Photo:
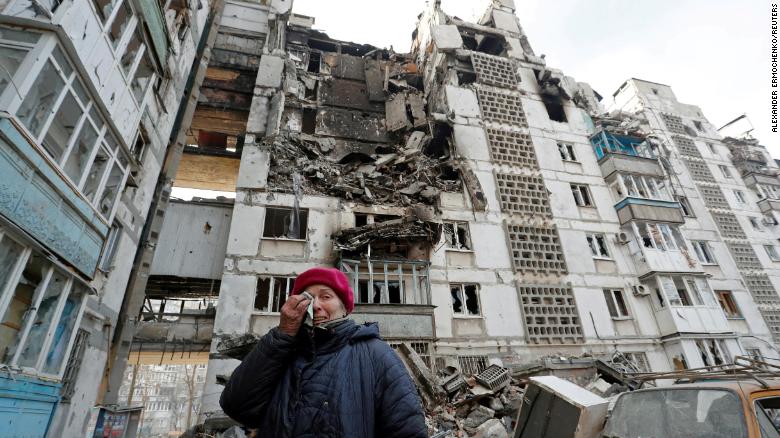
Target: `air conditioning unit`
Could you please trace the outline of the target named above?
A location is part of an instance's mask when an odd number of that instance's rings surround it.
[[[644,285],[641,284],[632,286],[632,289],[635,296],[648,296],[650,293],[648,287]]]
[[[625,232],[618,232],[615,237],[616,243],[621,244],[626,244],[630,241],[629,234]]]

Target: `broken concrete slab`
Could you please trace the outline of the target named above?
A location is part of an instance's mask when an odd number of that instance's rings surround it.
[[[285,58],[267,54],[261,57],[257,76],[255,84],[257,86],[277,89],[281,88],[282,82],[283,72],[285,64]]]
[[[252,350],[259,340],[260,336],[250,333],[246,333],[241,335],[229,337],[222,340],[217,344],[217,351],[218,353],[231,358],[241,360]]]
[[[454,86],[448,84],[445,88],[445,94],[447,103],[449,110],[453,115],[471,118],[479,117],[481,113],[476,95],[473,90]]]
[[[430,409],[442,403],[446,400],[446,391],[440,386],[431,372],[413,348],[408,343],[404,342],[399,347],[398,352],[400,357],[409,371],[419,390],[426,408]]]
[[[438,242],[440,237],[441,229],[440,225],[421,221],[414,217],[400,219],[370,224],[358,227],[341,230],[334,234],[334,246],[343,251],[354,251],[364,247],[377,240],[390,240],[421,241],[431,243]]]
[[[477,428],[476,438],[509,438],[506,428],[502,422],[498,419],[492,418],[487,421]]]
[[[499,29],[518,34],[521,33],[519,25],[518,20],[515,14],[500,10],[493,9],[492,14],[494,24],[497,29]]]
[[[469,414],[465,422],[465,427],[475,429],[494,417],[495,411],[487,407],[481,405],[477,405]]]
[[[444,51],[448,50],[459,49],[463,47],[463,41],[457,26],[453,25],[438,25],[433,27],[432,34],[434,42],[437,48]]]

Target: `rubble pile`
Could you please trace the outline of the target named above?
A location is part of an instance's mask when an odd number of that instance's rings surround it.
[[[493,365],[481,373],[465,377],[451,366],[439,372],[439,382],[448,394],[447,403],[427,409],[426,420],[429,430],[429,435],[433,437],[462,437],[505,438],[511,436],[523,397],[525,382],[511,378],[507,369]],[[484,380],[485,374],[489,374],[492,379]]]
[[[461,190],[460,176],[449,157],[434,158],[424,154],[423,149],[430,137],[421,131],[414,131],[409,135],[405,146],[394,145],[372,146],[350,145],[348,149],[335,150],[333,139],[302,134],[292,134],[280,135],[268,140],[266,146],[270,151],[271,163],[268,181],[276,190],[294,192],[292,174],[299,173],[305,177],[302,192],[306,194],[323,194],[366,203],[382,203],[408,206],[416,203],[433,204],[442,191],[456,192]]]
[[[356,251],[378,240],[405,241],[421,241],[431,243],[436,242],[440,239],[441,225],[428,222],[412,217],[405,218],[378,223],[368,224],[364,226],[341,230],[334,235],[334,244],[340,251]]]

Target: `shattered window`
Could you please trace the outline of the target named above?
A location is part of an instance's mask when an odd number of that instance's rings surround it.
[[[254,309],[263,312],[271,312],[276,313],[280,312],[281,308],[288,297],[294,281],[294,277],[279,277],[276,276],[268,278],[259,278],[257,284],[254,305]]]
[[[302,240],[307,238],[307,229],[308,209],[297,209],[272,207],[268,207],[266,210],[263,233],[263,238],[280,238]]]
[[[82,193],[92,202],[93,202],[105,172],[108,167],[110,159],[109,155],[104,146],[101,146],[98,151],[92,163],[86,178],[86,180],[82,189]]]
[[[95,8],[97,13],[100,18],[101,22],[105,23],[111,15],[112,10],[113,11],[117,4],[123,0],[92,0],[93,5]]]
[[[478,286],[474,284],[452,284],[450,287],[454,315],[473,316],[479,316],[481,313],[478,292]]]
[[[680,204],[683,214],[686,217],[695,217],[695,216],[687,198],[687,197],[683,196],[679,196],[678,195],[677,200]]]
[[[123,54],[122,54],[120,62],[123,70],[126,76],[130,75],[132,67],[139,51],[143,45],[141,36],[140,36],[138,26],[132,34]]]
[[[603,292],[611,318],[624,318],[630,316],[627,306],[623,290],[619,289],[604,289]]]
[[[0,45],[0,94],[10,84],[16,71],[28,53],[27,49],[12,47],[8,47]],[[4,30],[0,29],[0,38]]]
[[[606,239],[605,235],[601,234],[586,234],[586,239],[590,249],[593,257],[598,258],[610,258],[609,252],[607,248]]]
[[[124,1],[119,8],[114,17],[107,31],[107,33],[111,41],[114,48],[118,48],[117,47],[133,13],[128,1]]]
[[[101,193],[99,205],[98,205],[100,213],[104,215],[104,217],[109,217],[119,193],[121,192],[125,174],[125,170],[120,165],[119,161],[115,160],[108,176],[102,193]]]
[[[756,414],[762,438],[775,438],[780,437],[780,397],[769,397],[758,400],[754,403]]]
[[[31,133],[36,137],[40,135],[46,122],[52,113],[58,97],[63,90],[64,85],[64,81],[57,71],[51,61],[47,61],[36,80],[17,111],[17,115],[20,120]]]
[[[137,66],[131,86],[134,96],[137,102],[141,102],[151,81],[154,71],[152,64],[149,58],[148,53],[144,53]]]
[[[576,205],[582,207],[592,207],[593,205],[588,186],[580,184],[571,184],[571,191],[575,201]]]
[[[730,391],[711,389],[663,389],[626,393],[618,399],[603,433],[604,436],[626,438],[683,436],[690,437],[716,437],[747,438],[747,432],[742,409],[738,397]]]
[[[86,286],[78,282],[74,282],[73,286],[66,300],[54,332],[52,342],[43,362],[43,372],[49,374],[58,375],[63,364],[72,333],[74,331],[77,318],[82,302],[86,295]]]
[[[49,329],[50,325],[56,317],[57,306],[64,291],[66,283],[66,278],[57,271],[52,276],[46,288],[45,293],[35,314],[25,347],[21,352],[18,362],[19,365],[29,367],[35,367],[42,348],[45,337]],[[41,281],[36,289],[36,293],[40,287],[44,287],[44,283]]]
[[[88,164],[98,140],[98,133],[89,121],[84,122],[74,142],[72,149],[67,158],[63,168],[66,174],[74,184],[79,185],[81,181],[82,176],[87,168]]]
[[[462,250],[471,250],[471,242],[470,235],[467,223],[448,222],[443,224],[444,235],[447,248]]]
[[[574,150],[574,146],[572,144],[564,143],[557,143],[558,150],[562,160],[567,161],[577,162],[578,161],[575,154]]]
[[[83,109],[76,100],[71,92],[66,92],[65,98],[60,105],[58,110],[50,125],[42,142],[42,146],[56,162],[60,162],[61,159],[68,147],[69,141],[73,134],[83,114]]]

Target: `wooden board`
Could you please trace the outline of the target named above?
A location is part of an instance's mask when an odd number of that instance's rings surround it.
[[[247,111],[225,110],[210,108],[199,104],[195,112],[191,126],[191,129],[226,133],[232,135],[243,135],[246,131],[246,126],[249,113]]]
[[[182,157],[179,168],[174,181],[174,187],[192,188],[197,189],[221,191],[235,192],[236,188],[240,159],[234,158],[192,154],[185,153]]]

